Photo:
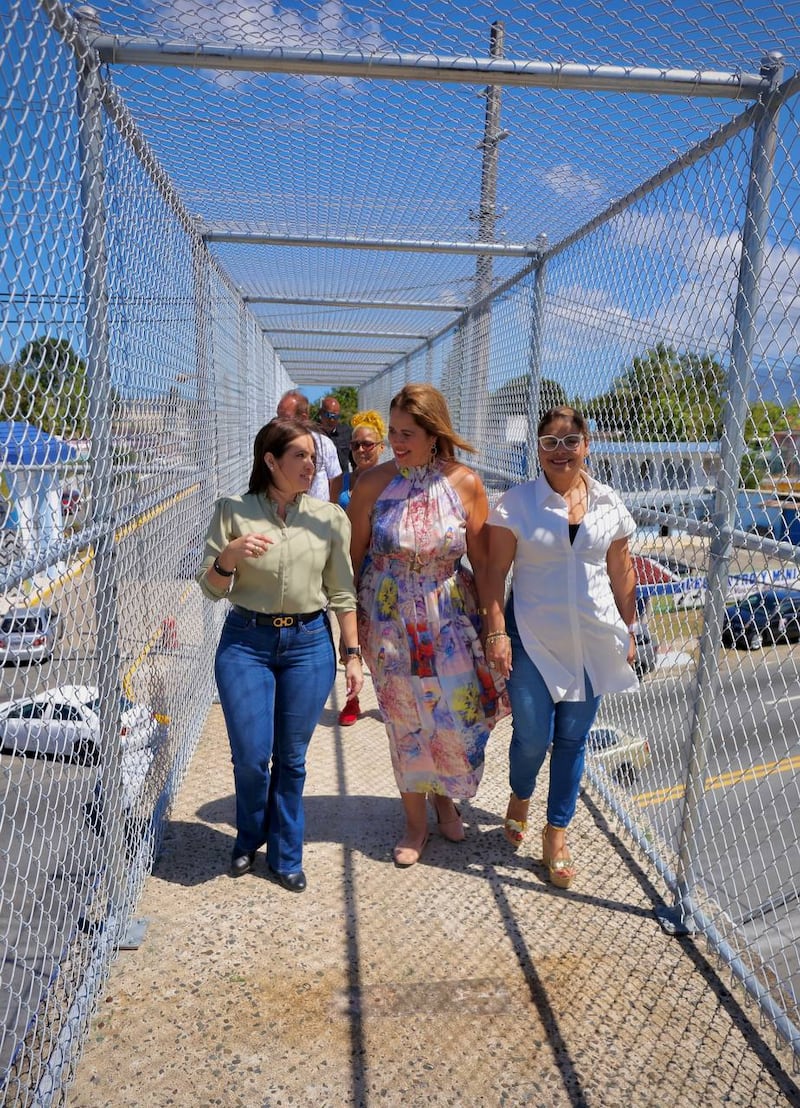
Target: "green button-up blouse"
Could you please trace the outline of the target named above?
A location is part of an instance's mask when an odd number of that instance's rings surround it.
[[[206,536],[204,557],[196,578],[204,594],[214,601],[225,598],[238,605],[264,613],[305,613],[327,607],[334,612],[345,612],[357,609],[350,552],[350,522],[340,506],[302,494],[287,506],[286,519],[281,519],[275,503],[264,494],[247,493],[218,499]],[[246,558],[240,562],[229,589],[218,589],[208,582],[208,570],[230,541],[244,534],[263,533],[273,540],[267,551],[258,558]]]

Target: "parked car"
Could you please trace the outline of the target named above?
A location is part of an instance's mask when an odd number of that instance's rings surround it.
[[[698,576],[696,569],[687,563],[668,554],[648,552],[646,556],[651,560],[663,566],[671,572],[680,577],[691,577]]]
[[[754,591],[738,602],[726,608],[723,621],[722,640],[725,647],[736,647],[740,649],[754,649],[781,641],[800,642],[800,591],[788,589],[763,589]]]
[[[634,670],[640,681],[656,667],[656,653],[657,645],[646,624],[638,621],[632,625],[635,641],[635,657],[633,665]]]
[[[44,605],[40,605],[30,608],[14,608],[0,618],[0,662],[15,664],[22,662],[41,662],[51,657],[60,631],[60,620],[58,614],[52,609]]]
[[[590,730],[587,745],[587,754],[592,761],[600,763],[619,784],[630,785],[634,783],[640,770],[650,761],[650,749],[648,741],[642,736],[634,736],[613,726],[598,726]]]
[[[100,753],[99,690],[94,686],[61,685],[35,695],[0,704],[0,747],[6,751],[96,760]],[[146,706],[137,704],[121,696],[121,738],[124,751],[145,750],[155,743],[159,729],[158,721]]]

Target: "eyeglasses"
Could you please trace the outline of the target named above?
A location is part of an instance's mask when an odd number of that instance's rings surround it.
[[[576,452],[584,441],[583,435],[579,434],[571,434],[563,437],[559,437],[552,435],[545,435],[538,438],[539,445],[544,452],[554,452],[559,446],[563,446],[568,452]]]
[[[340,413],[336,413],[324,410],[320,414],[321,418],[332,420],[338,420],[340,417]]]
[[[352,440],[350,445],[351,451],[362,450],[367,453],[370,453],[380,445],[380,443],[363,440]]]

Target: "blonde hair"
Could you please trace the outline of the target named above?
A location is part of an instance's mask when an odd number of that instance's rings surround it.
[[[448,459],[454,458],[455,447],[473,453],[477,452],[475,448],[459,435],[453,428],[445,397],[439,390],[428,384],[416,383],[407,385],[391,400],[390,411],[396,408],[406,412],[429,435],[435,436],[438,456]]]
[[[350,421],[351,427],[354,430],[359,427],[363,427],[372,431],[378,436],[379,441],[383,442],[386,437],[386,426],[379,412],[375,410],[366,410],[357,412],[353,415]]]

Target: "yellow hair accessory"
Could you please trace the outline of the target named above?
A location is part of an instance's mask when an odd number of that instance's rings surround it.
[[[365,427],[372,430],[378,435],[382,442],[386,436],[386,426],[379,412],[375,410],[367,410],[354,413],[350,422],[353,429],[360,427]]]

